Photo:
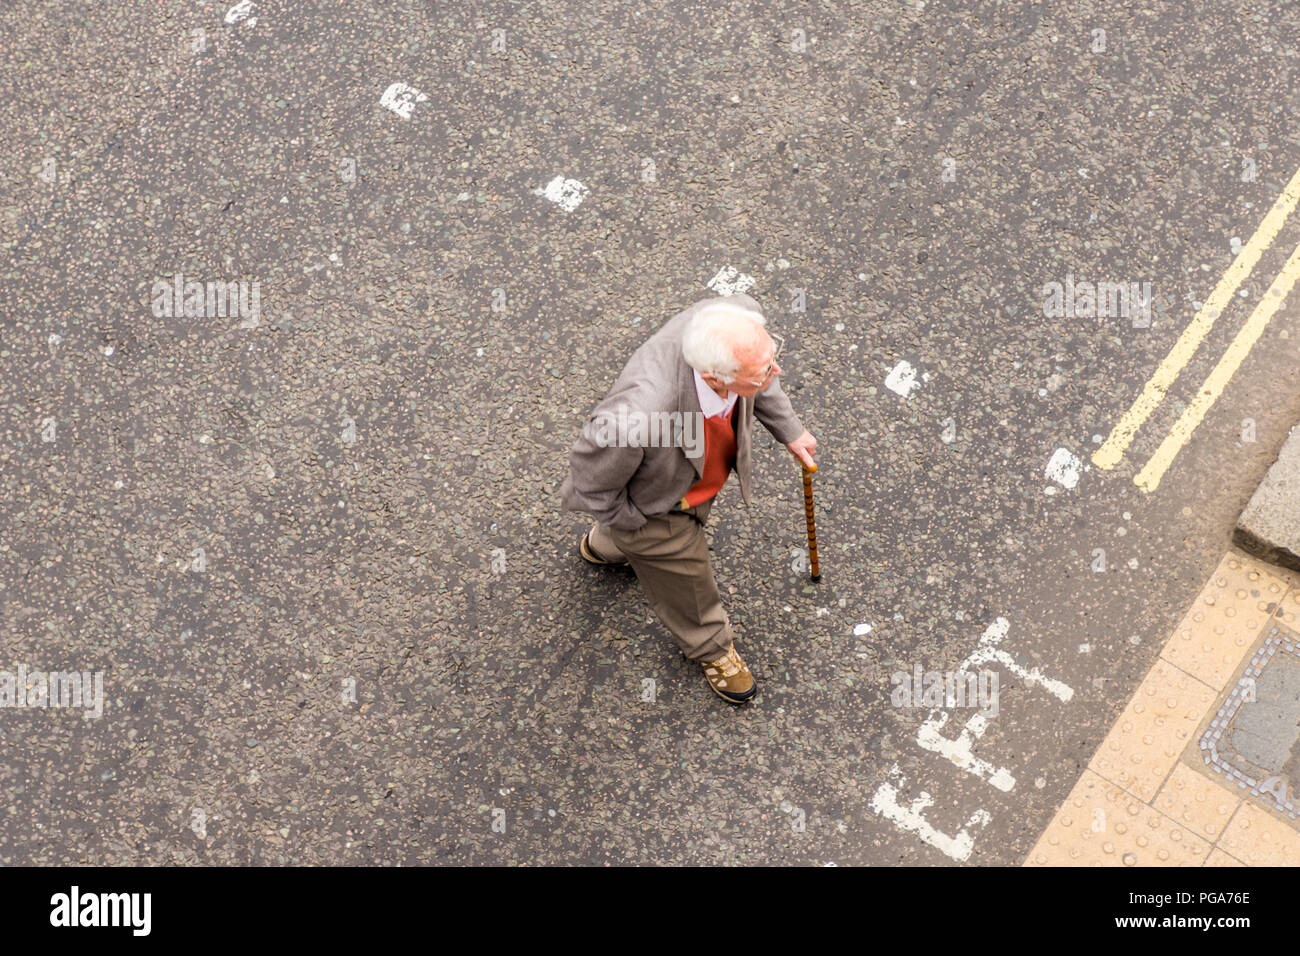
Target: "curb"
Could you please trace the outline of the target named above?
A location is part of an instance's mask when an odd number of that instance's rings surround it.
[[[1277,459],[1268,471],[1238,519],[1233,538],[1235,544],[1246,552],[1263,560],[1300,572],[1300,425],[1291,429]]]

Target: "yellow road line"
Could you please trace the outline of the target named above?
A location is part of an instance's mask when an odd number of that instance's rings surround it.
[[[1148,492],[1154,491],[1168,467],[1235,373],[1300,276],[1300,246],[1297,247],[1285,265],[1191,403],[1143,469],[1134,477],[1134,483]]]
[[[1240,285],[1250,274],[1265,250],[1269,247],[1300,200],[1300,171],[1297,171],[1249,240],[1146,385],[1131,407],[1114,427],[1106,441],[1092,456],[1092,463],[1102,469],[1111,469],[1117,465],[1139,429],[1165,396],[1169,388],[1207,335]]]

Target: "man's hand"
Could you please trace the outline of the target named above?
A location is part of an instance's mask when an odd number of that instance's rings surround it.
[[[802,461],[805,466],[811,469],[815,467],[813,456],[818,442],[811,433],[805,430],[800,436],[785,446],[794,457]]]

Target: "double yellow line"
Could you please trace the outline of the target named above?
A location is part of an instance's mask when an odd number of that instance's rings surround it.
[[[1239,286],[1249,276],[1265,250],[1269,248],[1300,200],[1300,171],[1297,171],[1256,230],[1139,395],[1091,459],[1098,468],[1110,470],[1118,465],[1131,442],[1228,305]],[[1300,246],[1298,246],[1190,404],[1143,469],[1134,478],[1134,483],[1149,493],[1158,488],[1161,478],[1231,379],[1300,276]]]

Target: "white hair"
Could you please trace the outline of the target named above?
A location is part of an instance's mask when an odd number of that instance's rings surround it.
[[[741,363],[736,355],[736,347],[756,338],[758,329],[765,325],[765,319],[761,313],[728,303],[717,303],[704,307],[689,323],[682,338],[682,351],[685,361],[698,372],[715,376],[725,384],[731,384]]]

